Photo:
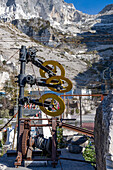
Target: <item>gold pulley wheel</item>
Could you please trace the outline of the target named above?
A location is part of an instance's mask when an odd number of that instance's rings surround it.
[[[72,88],[72,83],[68,78],[61,76],[53,76],[49,78],[46,80],[47,85],[48,84],[55,85],[59,85],[59,87],[57,89],[52,87],[48,87],[50,90],[61,93],[67,92],[71,90]],[[62,88],[60,88],[61,85]]]
[[[51,71],[57,75],[61,76],[65,76],[65,72],[64,68],[59,62],[52,60],[47,60],[49,61],[45,61],[42,65],[46,67],[51,70]],[[41,69],[40,68],[40,73],[41,77],[49,78],[47,77],[49,76],[47,76],[45,71]]]
[[[42,106],[40,106],[40,109],[46,114],[53,117],[61,115],[64,111],[65,107],[65,105],[61,97],[57,96],[56,94],[48,93],[43,95],[42,95],[40,99],[39,98],[39,102],[43,103],[47,101],[50,102],[51,102],[50,105],[51,106],[51,110],[46,107]]]

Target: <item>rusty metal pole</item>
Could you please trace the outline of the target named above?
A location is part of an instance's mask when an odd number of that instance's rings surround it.
[[[18,152],[19,142],[20,127],[20,121],[19,119],[22,118],[23,106],[22,100],[20,100],[24,98],[24,88],[25,84],[24,80],[25,74],[26,58],[27,53],[26,46],[22,46],[20,50],[19,61],[21,62],[20,67],[20,73],[18,77],[19,81],[18,80],[19,86],[19,96],[18,109],[18,127],[17,142],[17,150]]]
[[[68,109],[66,117],[68,116],[69,112],[69,98],[67,96],[67,111]]]
[[[63,118],[67,117],[66,116],[66,108],[64,111]],[[64,103],[66,103],[65,97],[64,95]],[[65,95],[65,93],[63,94]]]
[[[53,117],[55,118],[52,118],[52,163],[53,167],[56,167],[57,161],[56,163],[57,149],[56,139],[57,137],[57,118]]]
[[[21,166],[22,160],[22,137],[24,129],[24,121],[21,121],[20,124],[19,137],[19,141],[18,148],[17,157],[15,161],[15,166]]]
[[[81,100],[81,96],[79,97],[80,103],[80,127],[82,127],[82,109]]]

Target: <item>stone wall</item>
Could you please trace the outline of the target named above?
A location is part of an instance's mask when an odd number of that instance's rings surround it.
[[[113,154],[113,92],[106,97],[104,99],[100,105],[97,109],[95,120],[95,126],[94,130],[95,142],[96,158],[97,170],[104,170],[113,169],[113,160],[112,162]]]

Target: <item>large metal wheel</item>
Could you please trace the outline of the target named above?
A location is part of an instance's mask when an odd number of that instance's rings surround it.
[[[41,110],[48,115],[53,117],[61,115],[64,111],[65,109],[65,105],[61,97],[57,96],[56,94],[48,93],[43,95],[42,95],[40,99],[39,98],[39,102],[43,103],[48,101],[49,103],[50,101],[50,105],[51,109],[46,108],[48,107],[40,106],[40,108]]]
[[[55,88],[51,87],[48,87],[49,89],[56,92],[63,93],[70,91],[72,88],[72,83],[68,78],[61,76],[53,76],[49,78],[46,80],[47,85],[48,84],[54,85],[58,85],[62,87],[62,89],[59,89],[59,90]],[[58,83],[53,83],[56,81]]]
[[[23,135],[22,138],[22,155],[25,156],[26,156],[27,151],[28,147],[28,144],[27,146],[28,142],[29,136],[28,137],[29,131],[28,129],[24,129]]]
[[[51,71],[57,75],[58,76],[65,76],[65,72],[64,68],[59,62],[51,60],[47,60],[49,61],[45,61],[43,64],[43,66],[47,67],[48,69],[51,68]],[[43,77],[48,78],[48,76],[44,70],[40,69],[40,73],[41,77]]]

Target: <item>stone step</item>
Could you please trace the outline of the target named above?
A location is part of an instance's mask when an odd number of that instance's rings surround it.
[[[24,163],[24,167],[38,167],[47,166],[47,161],[31,161],[25,160]]]

